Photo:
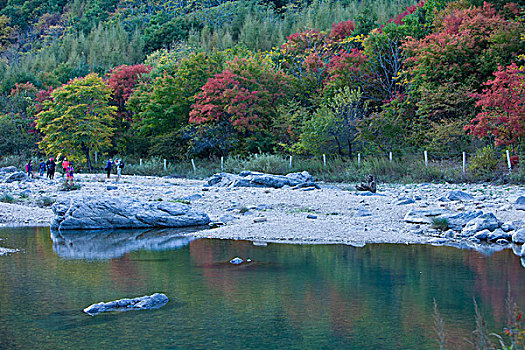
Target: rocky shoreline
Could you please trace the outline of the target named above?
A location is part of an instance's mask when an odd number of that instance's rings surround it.
[[[525,187],[510,185],[497,186],[488,184],[379,184],[377,194],[356,191],[353,184],[331,184],[308,181],[308,185],[304,186],[293,183],[281,186],[260,186],[260,177],[248,172],[242,176],[256,178],[257,186],[253,187],[238,179],[224,183],[225,175],[212,177],[211,181],[163,177],[123,176],[119,182],[106,180],[102,175],[77,174],[75,180],[80,189],[63,192],[63,179],[19,179],[7,182],[0,172],[0,194],[13,203],[0,202],[0,226],[49,226],[53,218],[51,204],[58,200],[69,199],[74,202],[86,197],[125,197],[158,202],[182,202],[209,215],[213,228],[191,233],[195,237],[250,240],[259,242],[350,244],[358,247],[369,243],[440,244],[496,249],[511,248],[512,237],[525,229],[525,204],[520,202],[525,194]],[[431,228],[432,217],[446,218],[450,229]],[[514,249],[520,256],[522,247],[518,245]],[[266,178],[273,184],[279,177]]]

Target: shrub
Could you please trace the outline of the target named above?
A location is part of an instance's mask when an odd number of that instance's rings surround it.
[[[470,162],[468,168],[471,173],[476,177],[482,180],[490,180],[492,174],[498,167],[499,162],[496,149],[488,146],[481,149],[478,149],[475,156]]]
[[[0,197],[0,202],[9,203],[14,203],[16,201],[14,197],[13,197],[7,193],[3,193]]]
[[[437,229],[441,231],[446,231],[448,228],[448,222],[447,218],[445,218],[435,217],[431,219],[431,227],[435,229]]]

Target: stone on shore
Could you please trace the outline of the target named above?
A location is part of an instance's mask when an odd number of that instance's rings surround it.
[[[462,230],[461,233],[464,236],[469,237],[480,231],[487,229],[490,231],[496,230],[499,226],[499,222],[493,213],[486,213],[468,222]]]
[[[411,204],[415,203],[415,200],[411,198],[407,197],[401,197],[403,198],[399,198],[395,205],[404,205]]]
[[[405,222],[412,223],[421,224],[419,223],[429,224],[432,222],[432,218],[437,217],[443,215],[452,214],[449,210],[442,208],[437,208],[433,209],[412,209],[405,215],[404,220]]]
[[[525,244],[525,227],[514,232],[512,236],[512,242],[518,244]]]
[[[105,229],[124,229],[147,228],[186,227],[206,225],[211,221],[205,212],[193,211],[189,205],[176,202],[148,202],[126,197],[99,197],[89,196],[87,197],[65,198],[55,203],[52,207],[55,217],[50,228],[60,230],[82,230]]]
[[[154,295],[139,297],[131,299],[122,299],[109,302],[101,302],[88,307],[83,310],[86,313],[92,316],[98,315],[103,312],[116,311],[145,310],[156,309],[165,305],[169,300],[165,294],[161,293],[155,293]]]
[[[11,183],[17,181],[21,181],[28,180],[26,173],[18,171],[16,172],[7,173],[3,181],[5,183]]]
[[[462,191],[457,190],[457,191],[450,191],[446,198],[451,201],[470,201],[474,200],[474,197],[471,195]]]
[[[516,209],[519,210],[524,210],[525,212],[525,196],[521,196],[517,198],[515,203],[516,205]]]
[[[474,212],[464,212],[456,214],[451,215],[447,215],[439,216],[447,219],[448,227],[455,231],[461,231],[467,223],[476,218],[484,214],[482,211],[478,211]]]
[[[284,176],[254,172],[244,171],[238,175],[226,173],[221,173],[213,175],[208,181],[208,186],[233,187],[259,187],[282,188],[286,186],[297,188],[310,187],[320,188],[314,181],[316,180],[306,171],[298,173],[291,173]]]

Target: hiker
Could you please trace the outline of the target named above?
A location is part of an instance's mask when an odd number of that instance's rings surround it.
[[[26,165],[25,167],[27,174],[28,177],[31,178],[33,177],[32,172],[33,168],[32,166],[32,162],[30,159],[29,161]]]
[[[74,169],[72,164],[69,164],[67,168],[66,169],[66,186],[70,181],[69,185],[72,186],[73,186],[73,181]]]
[[[120,180],[121,175],[123,167],[124,167],[124,163],[122,159],[119,159],[117,163],[116,162],[117,170],[117,181]]]
[[[55,170],[56,166],[56,164],[53,157],[50,157],[47,163],[47,176],[49,179],[53,179],[54,177]]]
[[[111,158],[107,161],[107,163],[105,169],[107,173],[107,177],[109,180],[111,172],[113,164],[114,164]]]
[[[40,177],[43,177],[44,173],[46,170],[47,169],[46,164],[42,158],[39,165],[39,173]]]
[[[67,157],[64,157],[64,159],[62,163],[63,172],[62,175],[63,178],[66,173],[66,170],[69,166],[69,160],[68,162]]]

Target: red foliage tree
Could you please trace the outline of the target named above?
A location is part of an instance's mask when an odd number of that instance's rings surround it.
[[[108,76],[108,84],[113,91],[112,98],[113,99],[112,103],[118,107],[117,115],[120,117],[119,119],[131,122],[132,118],[131,113],[124,107],[129,98],[132,94],[138,82],[141,75],[151,71],[151,67],[141,64],[129,66],[124,64],[111,70]]]
[[[275,71],[253,58],[247,59],[236,58],[231,62],[227,63],[226,68],[223,72],[210,79],[202,88],[202,92],[195,96],[195,102],[190,113],[190,123],[199,124],[213,122],[229,122],[239,133],[268,130],[271,125],[271,120],[274,115],[277,102],[285,96],[288,84],[288,78],[281,72]]]
[[[471,95],[477,99],[476,106],[481,107],[481,111],[472,121],[470,125],[465,126],[465,130],[477,137],[481,138],[489,136],[494,137],[495,145],[510,145],[519,147],[525,136],[525,69],[513,63],[509,66],[505,67],[500,66],[494,74],[495,78],[486,82],[484,85],[488,87],[482,93]]]
[[[347,20],[349,21],[338,22],[340,23],[334,23],[332,26],[331,32],[329,34],[329,38],[333,40],[342,40],[349,36],[351,36],[355,28],[355,23],[351,20]]]

